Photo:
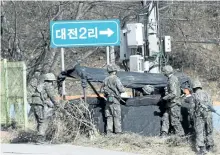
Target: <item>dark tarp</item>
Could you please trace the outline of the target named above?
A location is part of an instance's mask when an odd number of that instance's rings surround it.
[[[141,88],[145,85],[153,85],[156,87],[165,87],[167,84],[167,79],[163,74],[151,73],[143,73],[131,72],[119,71],[117,75],[120,79],[121,80],[123,85],[128,88]],[[59,75],[59,79],[57,80],[61,81],[65,79],[65,77],[70,77],[84,79],[84,78],[91,82],[98,82],[102,83],[106,76],[107,78],[108,74],[106,70],[106,69],[97,68],[93,68],[85,67],[78,65],[75,66],[75,67],[69,70],[64,71]]]
[[[164,111],[163,106],[157,106],[159,101],[160,95],[148,95],[150,96],[136,97],[129,99],[127,99],[126,103],[121,103],[122,117],[122,128],[124,132],[131,132],[147,136],[156,136],[160,134],[161,122],[161,118]],[[104,114],[105,104],[105,100],[102,98],[96,97],[98,98],[92,98],[88,97],[87,102],[92,113],[97,129],[103,134],[106,130],[106,119]],[[187,108],[183,105],[182,110],[181,108],[182,116],[184,121],[182,122],[184,129],[186,133],[186,135],[189,131],[188,124],[189,126]],[[76,104],[80,103],[80,99],[78,99],[70,101],[70,104]],[[164,103],[159,103],[162,104]]]
[[[163,74],[155,73],[143,73],[131,72],[119,71],[117,75],[121,80],[123,85],[127,88],[135,88],[133,89],[141,88],[145,85],[153,85],[156,87],[163,87],[167,86],[167,76],[166,78]],[[92,68],[81,66],[78,63],[76,66],[71,69],[61,72],[58,78],[58,84],[62,82],[67,77],[78,78],[82,80],[86,80],[90,82],[98,82],[102,83],[104,79],[108,76],[106,69],[96,68]],[[191,88],[192,86],[190,79],[187,75],[181,72],[175,72],[174,74],[177,76],[180,82],[181,86],[181,88]]]
[[[146,104],[141,105],[141,103],[139,102],[135,102],[131,101],[133,103],[127,103],[134,99],[136,98],[130,99],[127,100],[126,104],[121,104],[122,115],[122,126],[123,132],[131,132],[147,136],[155,136],[159,135],[160,131],[160,127],[161,119],[160,115],[157,114],[160,113],[160,109],[156,104],[155,98],[157,98],[157,102],[159,97],[155,95],[151,96],[150,94],[150,96],[146,98],[142,98],[141,101]],[[100,133],[102,133],[106,132],[106,119],[104,113],[105,106],[105,102],[103,98],[87,98],[87,102],[89,105],[89,109],[93,112],[93,116],[94,122],[96,126]],[[69,102],[71,103],[69,104],[75,104],[80,103],[80,100],[73,100]],[[138,97],[136,99],[139,100]]]

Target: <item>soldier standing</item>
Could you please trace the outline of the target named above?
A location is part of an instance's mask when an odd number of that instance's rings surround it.
[[[166,110],[164,114],[163,115],[162,119],[161,136],[167,136],[168,134],[169,129],[170,125],[171,123],[171,125],[174,129],[175,134],[180,136],[184,136],[184,131],[180,120],[181,118],[181,102],[180,98],[181,92],[180,85],[178,79],[173,73],[173,68],[170,66],[168,65],[163,68],[164,75],[168,77],[168,82],[166,95],[162,99],[166,101]]]
[[[124,86],[122,84],[120,80],[117,76],[117,70],[115,65],[108,65],[107,68],[107,70],[109,74],[109,76],[105,78],[103,84],[104,82],[103,88],[104,94],[107,100],[107,102],[105,108],[105,115],[107,119],[107,134],[112,133],[113,133],[113,126],[115,130],[116,135],[118,133],[122,133],[121,120],[121,115],[120,98],[120,94],[125,92]]]
[[[214,142],[213,139],[213,130],[212,113],[209,107],[212,107],[212,102],[211,98],[207,92],[203,90],[202,91],[202,86],[200,82],[199,81],[195,81],[193,87],[193,91],[191,103],[194,111],[194,127],[196,135],[196,147],[198,151],[198,155],[202,155],[205,154],[207,148],[207,151],[213,151]]]
[[[35,118],[37,122],[37,124],[38,140],[37,138],[38,143],[43,143],[43,142],[45,139],[45,106],[52,108],[58,105],[58,103],[55,97],[56,97],[55,88],[54,90],[53,82],[56,81],[55,75],[52,73],[47,73],[41,77],[40,81],[35,91],[35,92],[32,96],[32,101],[31,105],[33,109]]]

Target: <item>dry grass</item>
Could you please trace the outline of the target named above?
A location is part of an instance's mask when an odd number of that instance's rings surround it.
[[[17,134],[13,131],[8,132],[10,131],[0,131],[0,143],[10,143],[11,139],[13,139],[16,135]]]
[[[74,142],[72,141],[73,144],[76,145],[94,147],[112,150],[136,153],[144,154],[149,155],[149,154],[154,155],[195,155],[195,153],[194,149],[190,143],[191,142],[185,141],[187,140],[183,141],[182,140],[176,137],[161,138],[159,137],[151,137],[141,136],[137,134],[131,133],[126,133],[122,135],[115,135],[115,134],[107,136],[99,135],[97,135],[91,139],[84,135],[84,136],[77,137]],[[26,135],[26,139],[31,138],[31,130],[28,135],[27,133],[22,135],[22,132],[15,131],[11,131],[6,133],[1,132],[1,143],[6,143],[11,142],[12,139],[15,139],[19,137],[24,140]],[[220,154],[220,134],[219,132],[215,132],[214,136],[215,144],[215,152],[213,153],[209,153],[206,155],[215,155]]]
[[[88,104],[81,100],[79,103],[76,103],[72,104],[67,102],[64,107],[60,107],[57,109],[52,117],[51,121],[48,123],[48,127],[46,131],[47,139],[52,143],[59,143],[74,142],[78,137],[79,136],[85,136],[90,137],[96,134],[97,132],[94,123],[92,115],[92,112],[88,109]]]
[[[56,133],[56,138],[53,139],[53,142],[60,143],[72,143],[75,145],[95,147],[100,148],[118,151],[130,152],[135,153],[157,155],[194,155],[195,151],[190,142],[186,140],[182,140],[175,136],[166,138],[156,137],[147,137],[132,133],[127,133],[120,135],[116,135],[114,134],[107,136],[96,134],[93,138],[89,137],[85,134],[80,134],[80,136],[66,137],[67,136],[66,132],[61,133],[61,131],[67,128],[62,128],[61,122],[56,125],[61,127],[59,132]],[[23,131],[11,130],[8,132],[1,132],[1,143],[18,142],[16,143],[32,142],[35,138],[35,133],[32,129],[25,132]],[[206,155],[215,155],[220,154],[220,132],[215,132],[214,136],[215,144],[215,153],[209,153]]]
[[[67,102],[65,105],[65,103],[61,104],[59,108],[58,108],[48,116],[49,117],[45,120],[44,127],[47,137],[46,135],[47,142],[48,141],[51,143],[65,143],[74,142],[77,137],[78,139],[78,136],[83,136],[91,138],[92,137],[97,134],[97,132],[94,123],[91,111],[88,108],[88,104],[84,102],[82,100],[77,103],[71,104]],[[1,142],[23,143],[34,142],[36,142],[37,138],[36,127],[35,122],[34,124],[32,119],[30,122],[26,131],[23,130],[18,128],[17,130],[12,130],[8,129],[8,130],[9,131],[4,134],[8,136],[1,136]]]
[[[88,141],[88,139],[82,138],[76,140],[75,144],[84,146],[88,146],[101,148],[113,150],[129,152],[145,154],[158,155],[194,155],[195,153],[194,149],[190,143],[185,141],[185,142],[180,139],[176,137],[161,138],[159,137],[148,137],[142,136],[135,134],[131,134],[125,133],[127,134],[120,135],[102,136],[100,135],[95,138],[92,140]],[[208,153],[208,155],[220,154],[220,146],[218,145],[220,141],[220,134],[215,133],[215,142],[216,144],[215,153]]]

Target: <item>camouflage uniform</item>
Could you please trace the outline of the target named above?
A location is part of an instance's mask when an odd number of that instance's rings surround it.
[[[44,136],[45,132],[45,107],[46,109],[45,105],[48,107],[52,108],[55,105],[57,105],[57,102],[55,98],[56,95],[54,87],[52,81],[54,81],[56,80],[55,76],[51,73],[49,73],[43,76],[43,78],[45,80],[40,81],[40,83],[37,87],[34,94],[32,96],[32,101],[31,105],[33,109],[34,113],[37,123],[37,127],[38,135],[40,136]]]
[[[121,83],[120,79],[115,75],[116,71],[116,67],[114,66],[108,66],[108,68],[107,69],[110,75],[109,76],[105,78],[103,88],[104,93],[107,100],[107,102],[105,108],[105,115],[107,119],[107,133],[112,132],[113,132],[113,126],[115,130],[115,133],[120,133],[122,132],[121,123],[121,115],[120,98],[120,94],[124,92],[125,91],[123,86]]]
[[[162,98],[167,102],[166,105],[166,110],[162,118],[162,123],[161,132],[166,134],[167,135],[169,130],[170,124],[174,129],[176,135],[182,136],[184,135],[184,131],[181,122],[181,102],[180,98],[181,92],[180,85],[178,79],[174,74],[173,76],[173,70],[171,66],[166,66],[163,68],[166,76],[168,76],[167,94]]]
[[[213,130],[212,113],[209,109],[208,106],[211,106],[212,108],[212,102],[211,98],[208,93],[203,90],[202,89],[201,83],[198,81],[196,81],[193,88],[194,89],[194,93],[192,95],[192,102],[194,109],[194,125],[196,136],[196,146],[200,154],[204,154],[205,147],[207,147],[208,150],[212,148],[214,144],[213,137]]]

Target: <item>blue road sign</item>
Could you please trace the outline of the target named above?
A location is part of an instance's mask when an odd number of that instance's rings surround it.
[[[111,46],[120,45],[120,22],[117,18],[112,20],[87,20],[65,21],[51,21],[50,23],[51,43],[51,47],[55,48],[58,47],[66,47],[87,46]]]

